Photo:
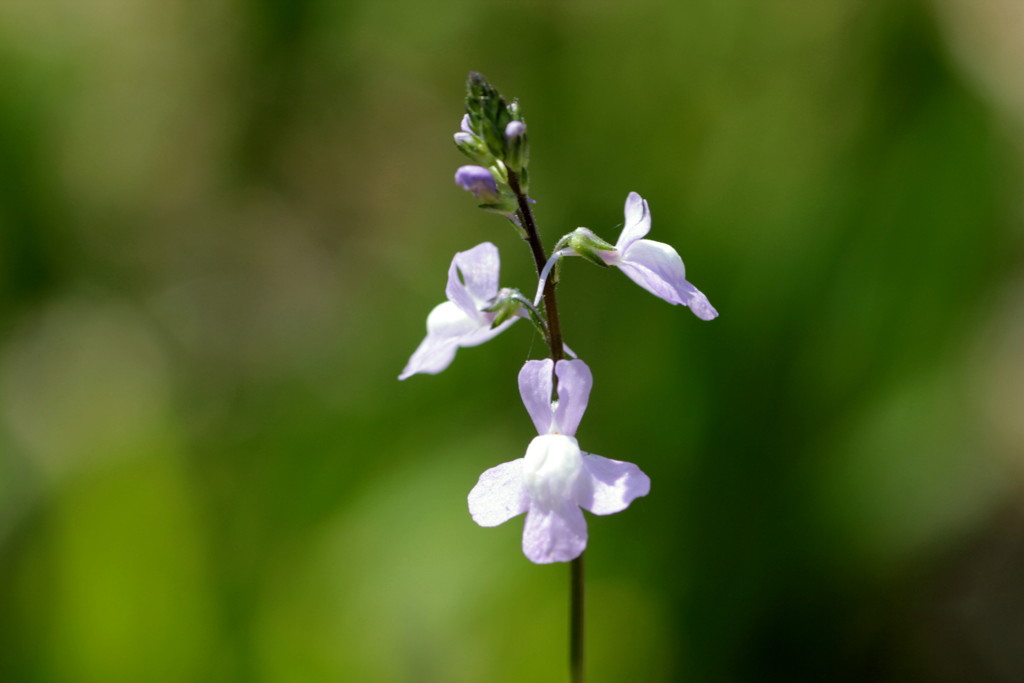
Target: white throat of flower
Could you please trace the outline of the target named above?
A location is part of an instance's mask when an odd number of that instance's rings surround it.
[[[527,449],[523,470],[523,482],[532,502],[536,505],[549,510],[559,508],[569,501],[575,500],[574,490],[583,465],[581,452],[577,440],[573,437],[559,434],[545,434],[534,438]]]

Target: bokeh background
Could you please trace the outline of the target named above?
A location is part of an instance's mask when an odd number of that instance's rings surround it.
[[[530,256],[513,231],[452,184],[465,72],[475,68],[524,105],[532,143],[532,196],[547,245],[580,224],[614,240],[629,190],[651,202],[654,238],[674,244],[722,317],[708,324],[643,292],[619,273],[568,261],[560,288],[566,340],[592,366],[596,386],[579,434],[586,450],[638,463],[653,479],[653,491],[624,514],[592,520],[588,564],[588,662],[590,681],[1024,681],[1024,266],[1021,162],[1024,151],[1024,5],[1014,0],[766,0],[465,2],[460,0],[4,0],[0,5],[0,680],[18,683],[514,682],[565,681],[567,566],[534,567],[519,552],[521,521],[483,530],[470,521],[464,498],[483,469],[520,456],[534,433],[514,385],[522,361],[543,355],[543,343],[522,323],[483,347],[463,350],[444,374],[395,380],[442,296],[450,255],[489,239],[502,249],[503,284],[533,291]]]

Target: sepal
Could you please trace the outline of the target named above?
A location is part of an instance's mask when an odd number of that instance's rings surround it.
[[[509,320],[520,315],[523,297],[519,291],[511,288],[502,288],[492,304],[482,310],[496,314],[494,319],[491,324],[492,329]]]
[[[615,251],[615,246],[603,240],[590,230],[583,227],[579,227],[563,239],[574,253],[601,267],[609,267],[599,252]]]
[[[546,339],[548,338],[548,331],[546,323],[536,306],[517,289],[503,287],[493,301],[484,311],[497,314],[492,324],[492,328],[498,326],[507,320],[517,317],[527,318],[531,321],[539,333]]]

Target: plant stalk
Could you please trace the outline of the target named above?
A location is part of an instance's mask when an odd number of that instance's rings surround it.
[[[570,683],[584,683],[584,558],[582,554],[570,563],[569,640]],[[530,247],[538,274],[540,278],[548,258],[542,245],[528,199],[521,189],[518,176],[510,170],[508,176],[509,187],[516,196],[518,207],[517,214],[521,227],[526,231],[526,240]],[[564,359],[564,348],[557,305],[554,277],[548,276],[543,293],[548,332],[547,340],[552,360],[556,361]],[[557,383],[557,376],[552,380]]]

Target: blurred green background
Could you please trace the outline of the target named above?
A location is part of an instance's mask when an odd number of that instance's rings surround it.
[[[520,553],[521,521],[483,530],[470,521],[464,498],[483,469],[521,456],[535,432],[515,390],[517,369],[544,346],[525,323],[459,356],[444,374],[395,381],[442,295],[451,254],[489,239],[502,249],[502,283],[533,291],[529,253],[502,219],[479,212],[452,180],[465,73],[474,68],[523,105],[530,126],[532,193],[546,244],[580,224],[614,240],[629,190],[650,200],[654,239],[674,244],[722,317],[708,324],[643,292],[625,277],[573,260],[565,266],[560,292],[566,341],[592,366],[596,385],[579,436],[586,450],[638,463],[653,479],[652,493],[623,514],[592,520],[588,565],[589,681],[1024,681],[1024,272],[1020,159],[1024,150],[1024,6],[1015,0],[770,0],[461,2],[286,0],[4,0],[0,5],[0,680],[18,683],[221,682],[530,682],[565,681],[567,566],[534,567]]]

